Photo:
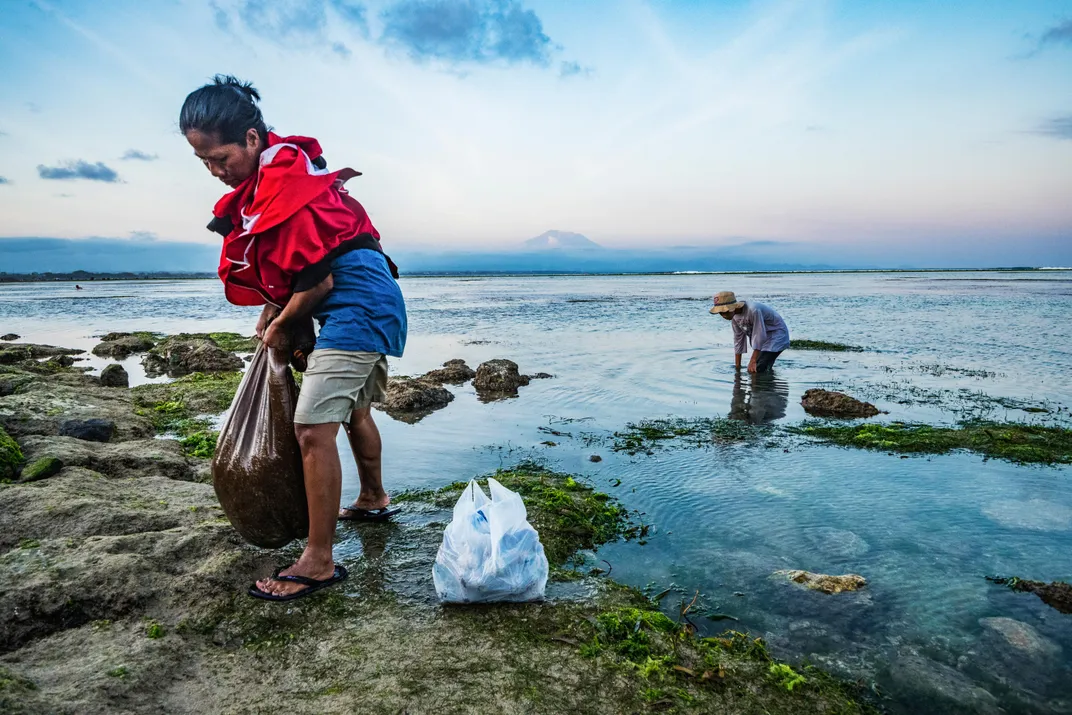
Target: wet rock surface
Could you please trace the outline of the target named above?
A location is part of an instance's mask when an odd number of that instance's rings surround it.
[[[783,576],[793,583],[801,584],[812,590],[827,594],[835,594],[846,592],[856,591],[866,586],[867,582],[865,578],[855,574],[835,575],[819,574],[801,570],[785,570],[776,572],[776,575]]]
[[[240,370],[243,366],[243,361],[235,354],[220,347],[210,338],[197,338],[185,339],[178,336],[162,341],[145,356],[142,363],[148,376],[153,377],[164,375],[177,377],[197,372],[230,372]]]
[[[60,423],[56,433],[60,436],[95,442],[109,442],[115,434],[116,426],[112,420],[93,418],[85,419],[66,420]]]
[[[20,339],[20,335],[13,333],[8,333],[0,336],[0,340],[5,341],[14,341]]]
[[[65,466],[86,468],[112,478],[131,478],[147,476],[162,476],[176,480],[192,480],[196,478],[194,467],[186,458],[179,443],[175,440],[157,439],[141,439],[110,443],[91,442],[64,436],[27,436],[20,441],[27,462],[48,458],[58,459]]]
[[[99,377],[100,383],[103,387],[112,387],[125,388],[129,387],[129,376],[126,370],[120,364],[112,364],[105,367],[102,371]]]
[[[422,378],[396,377],[388,379],[386,395],[382,402],[376,403],[376,407],[386,412],[393,418],[403,422],[416,423],[434,411],[442,408],[454,400],[454,395],[439,384],[427,381]]]
[[[505,359],[495,359],[483,363],[478,367],[473,381],[473,385],[481,399],[487,401],[517,396],[519,387],[529,385],[531,377],[520,374],[518,366],[515,362]]]
[[[147,352],[154,347],[156,343],[155,336],[148,333],[131,333],[113,332],[102,337],[100,343],[93,348],[92,353],[101,357],[112,357],[118,359],[123,359],[134,354]]]
[[[0,424],[16,439],[27,435],[57,435],[64,423],[83,423],[95,420],[109,421],[115,424],[113,439],[122,440],[151,436],[154,430],[148,418],[134,413],[130,392],[100,387],[81,374],[59,375],[45,379],[24,379],[15,391],[0,398]]]
[[[428,383],[438,385],[447,384],[460,385],[474,378],[478,374],[461,359],[453,359],[444,363],[442,367],[428,372],[419,379]]]
[[[872,404],[858,400],[844,393],[814,388],[806,391],[802,397],[801,404],[806,412],[814,416],[850,419],[876,416],[880,411]]]

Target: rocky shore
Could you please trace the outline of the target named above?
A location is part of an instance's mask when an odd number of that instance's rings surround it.
[[[460,486],[398,496],[406,511],[395,524],[340,525],[338,553],[352,575],[342,586],[287,605],[258,602],[243,594],[251,581],[296,556],[296,544],[275,553],[247,546],[227,523],[206,478],[214,437],[211,416],[227,408],[239,380],[238,372],[192,373],[165,384],[112,388],[72,366],[42,366],[47,352],[9,345],[18,353],[0,364],[0,682],[0,711],[23,713],[261,712],[280,708],[299,713],[440,713],[444,712],[575,713],[681,712],[776,713],[865,711],[845,687],[817,670],[777,663],[760,640],[733,631],[718,638],[695,638],[687,620],[669,618],[638,592],[574,568],[578,551],[635,533],[622,507],[574,478],[525,464],[496,476],[523,494],[552,561],[554,576],[545,603],[487,607],[439,607],[431,583],[431,563]],[[417,379],[421,391],[477,376],[450,362],[443,370]],[[516,366],[495,368],[494,375],[517,375]]]

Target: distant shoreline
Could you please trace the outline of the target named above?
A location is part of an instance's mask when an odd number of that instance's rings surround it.
[[[641,272],[515,271],[430,271],[402,272],[402,278],[440,278],[545,277],[645,276],[743,275],[866,274],[955,273],[1072,272],[1072,267],[1005,267],[993,268],[848,269],[778,270],[675,271]],[[214,280],[218,277],[214,273],[160,272],[133,272],[103,273],[78,271],[70,273],[57,273],[45,272],[24,274],[0,273],[0,283],[72,282],[77,283],[160,280]]]

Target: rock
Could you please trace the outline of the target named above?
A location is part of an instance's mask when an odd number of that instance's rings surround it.
[[[174,480],[191,481],[197,479],[197,470],[188,461],[179,442],[171,439],[146,439],[109,443],[91,442],[70,437],[30,435],[22,439],[23,451],[28,461],[50,458],[59,459],[65,466],[86,468],[109,477],[127,479],[153,476],[166,477]]]
[[[1006,585],[1014,591],[1034,593],[1045,603],[1062,613],[1072,614],[1072,584],[1056,581],[1048,584],[1044,582],[1017,578],[1008,579],[1004,578],[986,577],[991,581],[1002,585]]]
[[[448,390],[439,385],[426,381],[422,378],[394,377],[388,380],[386,396],[382,403],[377,403],[377,407],[385,411],[394,418],[404,422],[415,423],[432,412],[446,406],[454,399],[454,395]]]
[[[190,339],[168,338],[159,344],[145,356],[142,363],[149,377],[164,375],[176,377],[196,372],[230,372],[240,370],[243,366],[243,361],[235,354],[222,349],[211,338],[194,338]]]
[[[443,364],[443,367],[429,372],[422,376],[420,379],[428,383],[437,385],[448,384],[462,384],[472,379],[476,376],[476,372],[466,364],[464,360],[458,359],[452,359]]]
[[[69,368],[74,364],[75,359],[68,355],[61,355],[59,356],[55,356],[51,358],[46,362],[60,368]]]
[[[1031,625],[1006,617],[979,618],[979,624],[997,633],[1002,637],[1007,645],[1034,659],[1049,657],[1059,654],[1062,649],[1057,644],[1041,635]]]
[[[518,388],[529,384],[530,378],[519,373],[518,365],[512,361],[504,359],[494,359],[481,364],[477,369],[473,384],[479,395],[484,400],[517,396]]]
[[[147,333],[110,333],[102,337],[102,342],[95,346],[92,351],[95,355],[102,357],[110,357],[123,360],[133,354],[146,352],[154,347],[155,342]]]
[[[854,418],[870,417],[879,414],[879,410],[871,403],[863,402],[843,393],[814,388],[806,391],[802,398],[801,403],[807,413],[815,416],[841,418],[849,419]]]
[[[58,473],[64,468],[64,464],[60,459],[51,456],[47,456],[36,460],[23,469],[20,476],[21,481],[26,482],[30,482],[48,478]]]
[[[10,550],[0,558],[0,577],[5,584],[5,608],[0,610],[0,641],[9,649],[57,630],[96,620],[121,617],[140,605],[163,614],[181,605],[183,611],[199,610],[198,601],[207,602],[216,592],[230,596],[243,590],[255,568],[266,569],[272,554],[244,548],[230,526],[217,520],[221,514],[210,485],[153,478],[134,480],[109,480],[81,468],[68,468],[49,480],[0,489],[0,544]]]
[[[116,363],[106,366],[102,371],[100,377],[100,384],[104,387],[116,387],[125,388],[129,387],[129,377],[127,372],[122,365]]]
[[[5,341],[14,341],[20,339],[21,336],[14,333],[8,333],[0,336],[0,340]]]
[[[82,421],[98,419],[114,422],[115,427],[113,439],[120,441],[152,436],[154,431],[149,418],[135,413],[130,392],[95,386],[81,374],[70,374],[39,379],[22,385],[15,393],[0,397],[0,423],[13,437],[21,438],[27,435],[58,435],[61,423],[70,420]],[[60,380],[72,380],[71,385]]]
[[[72,437],[78,439],[96,442],[109,442],[114,435],[116,426],[114,422],[110,420],[94,418],[82,420],[73,419],[63,421],[59,426],[57,433],[60,436]]]
[[[819,591],[826,594],[835,594],[848,591],[855,591],[866,586],[867,582],[862,576],[851,574],[837,576],[813,573],[801,570],[783,570],[775,573],[784,576],[794,583],[805,585],[810,589]]]
[[[598,454],[594,454],[589,457],[589,461],[595,463],[601,462],[602,461],[602,457]]]
[[[528,377],[531,379],[552,379],[554,375],[544,372],[538,372]]]
[[[13,343],[6,345],[0,346],[0,365],[8,365],[29,360],[35,360],[57,356],[66,356],[82,354],[83,350],[46,345],[26,343]]]

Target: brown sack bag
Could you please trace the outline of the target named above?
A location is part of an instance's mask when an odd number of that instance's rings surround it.
[[[297,397],[297,389],[286,354],[266,347],[260,343],[234,397],[229,414],[221,429],[212,465],[213,484],[219,501],[232,526],[250,543],[264,548],[278,548],[308,534],[308,512],[300,450],[294,431],[293,420]]]

